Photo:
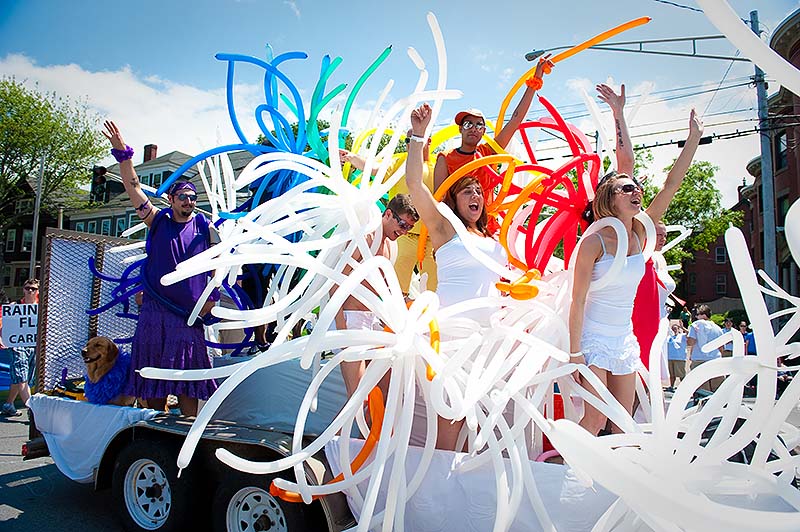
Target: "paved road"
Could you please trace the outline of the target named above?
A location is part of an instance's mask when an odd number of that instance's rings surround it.
[[[28,438],[28,417],[26,408],[22,416],[14,418],[0,418],[0,529],[4,532],[42,532],[57,531],[104,532],[122,530],[114,514],[110,490],[95,492],[92,486],[75,483],[59,472],[50,457],[40,458],[23,462],[20,452],[21,446]]]

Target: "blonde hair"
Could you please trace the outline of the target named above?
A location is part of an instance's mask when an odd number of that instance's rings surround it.
[[[592,202],[592,213],[595,220],[606,217],[616,217],[617,215],[613,206],[613,199],[617,182],[622,179],[631,179],[635,184],[641,188],[641,186],[636,179],[626,174],[619,174],[613,173],[604,178],[599,182],[595,192],[595,196]]]

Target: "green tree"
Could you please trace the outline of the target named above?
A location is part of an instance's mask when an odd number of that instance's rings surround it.
[[[30,213],[15,213],[14,203],[25,194],[24,184],[26,180],[35,190],[38,177],[41,155],[46,156],[42,183],[41,210],[55,213],[59,207],[77,206],[82,195],[78,187],[89,182],[91,165],[106,151],[105,143],[96,127],[98,117],[89,110],[85,103],[77,103],[52,93],[43,93],[11,78],[1,78],[0,83],[0,211],[4,214],[0,220],[0,232],[17,221],[19,217]]]
[[[679,224],[691,230],[692,234],[683,244],[666,253],[667,263],[680,263],[692,257],[694,251],[707,251],[709,246],[731,225],[741,226],[743,220],[741,212],[723,209],[721,202],[722,196],[716,186],[715,177],[718,168],[705,161],[697,161],[690,166],[682,185],[676,194],[665,214],[663,220],[667,225]],[[659,187],[646,183],[644,192],[645,204],[649,204]],[[665,174],[670,170],[671,165],[664,169]]]

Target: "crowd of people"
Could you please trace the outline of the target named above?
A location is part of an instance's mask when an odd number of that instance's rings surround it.
[[[603,84],[597,86],[598,97],[611,108],[616,130],[616,170],[600,179],[585,215],[588,222],[602,221],[601,228],[582,239],[575,260],[568,327],[571,363],[588,366],[627,411],[633,413],[636,372],[649,365],[659,322],[666,317],[666,301],[676,285],[661,264],[643,258],[647,230],[637,217],[644,212],[656,226],[656,251],[666,243],[666,228],[661,219],[681,184],[702,136],[703,124],[693,110],[689,118],[688,137],[664,184],[648,205],[643,205],[643,186],[634,176],[633,148],[625,121],[625,86],[618,92]],[[381,238],[378,254],[393,260],[403,293],[408,294],[417,259],[420,219],[429,231],[420,272],[427,280],[427,288],[436,291],[443,306],[496,293],[497,274],[470,254],[468,248],[476,248],[503,265],[509,260],[498,239],[499,221],[486,209],[494,200],[497,183],[494,172],[482,166],[452,183],[448,178],[465,165],[495,153],[493,144],[505,149],[524,118],[543,77],[554,66],[546,56],[539,63],[509,121],[496,134],[493,143],[482,142],[487,127],[484,113],[474,108],[457,113],[454,120],[460,131],[460,145],[432,156],[430,141],[431,106],[423,104],[411,113],[405,174],[391,190],[392,196],[383,213],[380,229],[370,239]],[[149,407],[163,409],[168,395],[177,396],[182,413],[196,416],[199,400],[206,400],[218,386],[213,380],[184,382],[141,379],[136,370],[146,366],[174,369],[195,369],[212,367],[204,336],[203,319],[220,298],[216,291],[207,297],[199,319],[187,326],[188,312],[200,298],[210,277],[204,273],[166,287],[159,280],[179,263],[209,248],[217,238],[215,228],[203,214],[196,211],[197,191],[191,180],[177,179],[166,192],[170,208],[158,209],[143,191],[132,162],[133,152],[114,123],[107,121],[103,133],[112,145],[126,192],[140,219],[148,226],[141,306],[131,351],[132,362],[126,394],[138,397]],[[709,354],[699,348],[724,332],[710,320],[711,309],[701,304],[692,323],[687,311],[673,322],[659,362],[671,388],[686,376],[687,366],[693,369],[715,357],[732,355],[731,342]],[[381,322],[353,296],[346,301],[336,319],[336,328],[381,329]],[[440,420],[437,447],[453,449],[463,421]],[[363,363],[344,363],[342,370],[348,394],[352,393],[365,369]],[[21,382],[28,373],[19,371],[2,414],[13,415],[13,400],[19,395],[25,401],[30,394]],[[589,404],[581,424],[595,435],[606,426],[606,418]],[[460,235],[451,221],[441,213],[433,193],[445,186],[443,200],[467,231]],[[594,289],[592,284],[604,276],[621,253],[623,271],[602,288]],[[365,160],[346,150],[340,150],[341,162],[365,171]],[[739,324],[749,354],[755,353],[755,341],[744,322]],[[264,323],[257,333],[257,350],[265,350],[269,344]],[[717,389],[722,379],[715,378],[702,385],[711,392]],[[575,371],[577,382],[596,394],[589,383]],[[386,173],[387,179],[402,167],[400,159]],[[27,299],[29,286],[39,289],[37,280],[25,284]],[[733,320],[725,320],[726,331],[733,327]],[[487,316],[471,315],[479,321]]]

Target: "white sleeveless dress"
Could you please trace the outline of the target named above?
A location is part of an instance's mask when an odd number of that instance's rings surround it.
[[[435,257],[437,268],[438,285],[436,290],[442,306],[448,306],[469,299],[499,294],[494,284],[500,280],[498,274],[488,268],[468,253],[460,237],[457,233],[453,238],[436,250]],[[501,264],[506,264],[507,256],[501,244],[492,238],[479,236],[469,233],[470,243]]]
[[[616,375],[630,374],[642,367],[639,344],[633,332],[632,319],[633,303],[639,283],[644,274],[645,264],[639,243],[639,252],[626,257],[625,263],[619,275],[603,288],[596,290],[589,289],[586,301],[581,342],[581,348],[587,365],[593,365],[606,370]],[[598,233],[603,251],[603,255],[594,265],[591,280],[595,281],[608,271],[615,257],[607,252],[602,236]]]

